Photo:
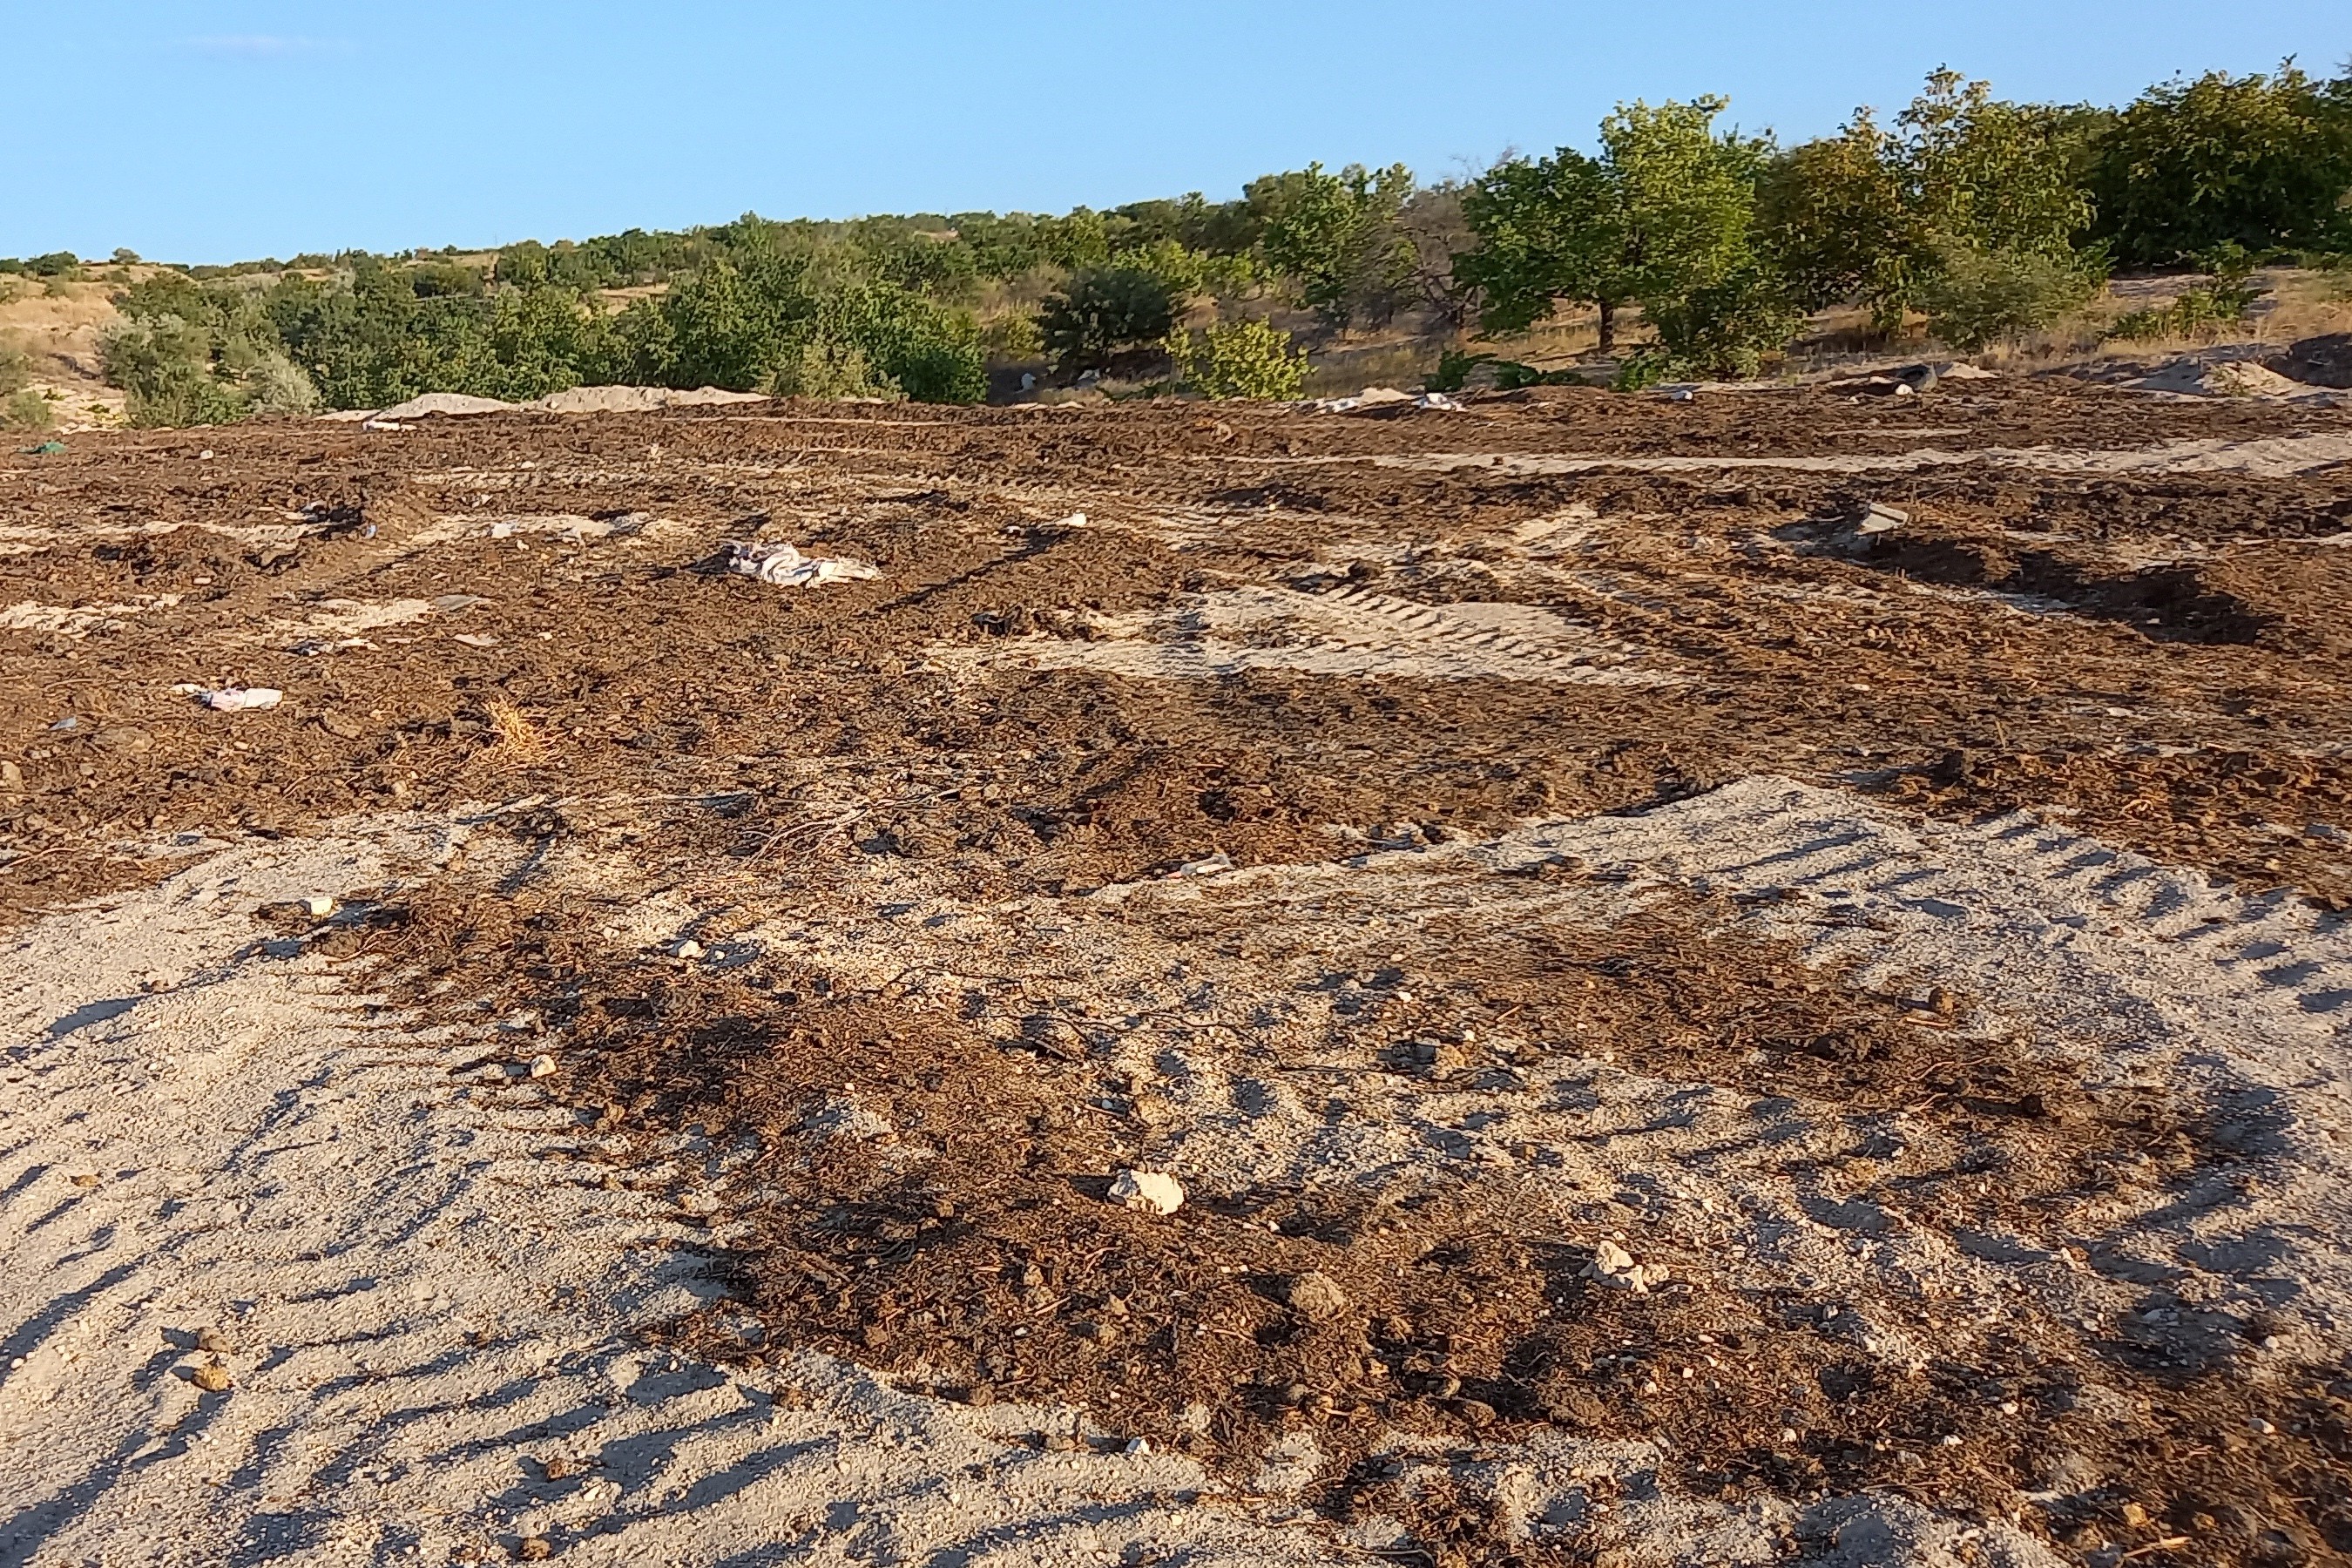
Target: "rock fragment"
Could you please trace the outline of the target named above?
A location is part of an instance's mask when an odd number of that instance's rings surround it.
[[[1281,1299],[1299,1319],[1311,1323],[1326,1322],[1337,1318],[1347,1310],[1349,1299],[1343,1288],[1328,1275],[1318,1270],[1301,1273],[1284,1281],[1281,1288]]]

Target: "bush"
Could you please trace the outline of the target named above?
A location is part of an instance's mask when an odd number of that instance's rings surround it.
[[[2346,83],[2322,84],[2289,66],[2272,76],[2231,77],[2223,71],[2151,88],[2120,113],[2095,142],[2087,184],[2097,204],[2097,232],[2126,265],[2163,265],[2229,242],[2260,250],[2279,247],[2324,247],[2352,242],[2352,212],[2343,202],[2352,184],[2352,90]]]
[[[1114,267],[1079,272],[1047,302],[1040,323],[1045,347],[1066,369],[1103,369],[1121,353],[1164,340],[1175,322],[1176,301],[1164,277],[1138,268]]]
[[[1043,359],[1046,351],[1043,331],[1036,317],[1019,311],[1009,311],[991,319],[982,329],[982,341],[989,361],[1001,363],[1017,363]]]
[[[1927,313],[1930,331],[1943,342],[1964,353],[1975,353],[1992,342],[2050,326],[2084,305],[2100,288],[2101,278],[2078,262],[2062,261],[2037,251],[1948,247],[1938,253],[1937,269],[1919,289],[1919,300]]]
[[[231,422],[245,416],[248,405],[234,384],[215,372],[212,336],[202,327],[168,314],[146,320],[126,318],[113,324],[100,339],[100,363],[106,381],[128,393],[126,414],[133,426],[180,427]]]
[[[2176,337],[2184,338],[2231,329],[2244,321],[2264,290],[2251,281],[2252,258],[2242,247],[2231,243],[2199,259],[2200,269],[2211,275],[2212,282],[2187,289],[2168,305],[2134,310],[2114,321],[2105,333],[2106,338],[2142,341]]]
[[[52,428],[55,423],[55,411],[48,400],[38,391],[26,386],[10,394],[0,401],[0,427],[24,431],[41,432]]]
[[[1167,346],[1182,383],[1205,397],[1220,400],[1282,401],[1298,398],[1303,388],[1307,358],[1305,351],[1297,347],[1289,334],[1263,321],[1248,320],[1214,325],[1199,333],[1178,331],[1170,336]]]
[[[1719,281],[1644,307],[1670,367],[1682,374],[1714,377],[1748,377],[1757,374],[1766,358],[1782,352],[1804,324],[1805,313],[1788,295],[1781,277],[1752,261]]]

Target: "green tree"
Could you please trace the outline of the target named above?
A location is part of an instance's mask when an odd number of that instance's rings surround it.
[[[1870,305],[1879,331],[1891,331],[1900,325],[1903,305],[1913,285],[1919,237],[1899,144],[1864,108],[1836,136],[1803,143],[1776,159],[1759,187],[1759,240],[1784,279],[1791,300],[1814,310],[1856,296]]]
[[[1358,164],[1329,174],[1318,162],[1303,170],[1264,176],[1245,186],[1245,201],[1257,226],[1259,246],[1270,271],[1295,283],[1301,300],[1333,326],[1387,321],[1403,300],[1414,260],[1410,242],[1395,229],[1396,221],[1414,185],[1411,171],[1400,163],[1374,173]]]
[[[1124,352],[1162,341],[1175,321],[1178,301],[1165,276],[1140,268],[1111,267],[1081,271],[1047,301],[1040,322],[1046,349],[1066,369],[1103,369]]]
[[[1759,248],[1784,278],[1790,299],[1810,310],[1853,298],[1869,306],[1876,330],[1892,334],[1931,291],[1949,308],[1970,298],[1961,313],[1976,323],[2002,316],[1993,300],[2041,301],[2016,320],[2036,315],[2052,301],[2080,295],[2103,274],[2099,254],[2077,247],[2093,214],[2081,178],[2101,121],[2098,111],[2011,103],[1993,98],[1989,85],[1947,70],[1933,72],[1892,133],[1880,128],[1868,109],[1859,110],[1839,135],[1802,144],[1773,160],[1759,193]],[[1946,288],[1938,280],[1956,266],[1966,277]]]
[[[2096,208],[2096,232],[2126,265],[2165,265],[2232,243],[2257,252],[2282,247],[2336,248],[2352,246],[2352,78],[2323,85],[2289,63],[2273,76],[2213,73],[2152,87],[2124,110],[2095,141],[2087,184]]]
[[[1752,301],[1759,278],[1751,235],[1758,184],[1769,150],[1766,143],[1713,129],[1727,100],[1708,96],[1688,103],[1621,105],[1601,125],[1601,154],[1596,159],[1565,147],[1545,161],[1510,161],[1493,169],[1465,195],[1465,216],[1480,242],[1476,250],[1456,258],[1456,276],[1484,295],[1481,322],[1490,330],[1516,331],[1549,315],[1559,300],[1598,308],[1602,352],[1613,350],[1616,312],[1635,300],[1651,315],[1680,309],[1684,320],[1738,275],[1748,278],[1741,293]]]

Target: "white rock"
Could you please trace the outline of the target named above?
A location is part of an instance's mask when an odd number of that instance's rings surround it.
[[[1175,1213],[1184,1202],[1183,1188],[1175,1178],[1165,1173],[1129,1169],[1118,1172],[1108,1189],[1109,1200],[1127,1207],[1164,1215]]]
[[[1130,1458],[1140,1458],[1149,1457],[1152,1451],[1147,1439],[1139,1436],[1129,1440],[1124,1450],[1125,1456]]]
[[[673,950],[675,956],[686,960],[695,960],[703,956],[705,950],[698,941],[688,939],[679,942]]]
[[[304,909],[313,918],[323,919],[332,914],[336,908],[336,901],[331,896],[314,894],[304,899]]]
[[[529,1077],[534,1079],[541,1079],[554,1075],[558,1070],[558,1066],[554,1058],[550,1055],[542,1053],[533,1058],[529,1065]]]
[[[1625,1273],[1634,1268],[1634,1261],[1629,1252],[1612,1241],[1603,1240],[1597,1247],[1592,1267],[1600,1274],[1612,1276]]]

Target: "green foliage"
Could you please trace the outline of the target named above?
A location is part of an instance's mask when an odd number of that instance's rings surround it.
[[[1465,387],[1470,377],[1480,366],[1498,363],[1498,356],[1490,353],[1475,353],[1460,349],[1449,348],[1442,351],[1437,367],[1423,379],[1423,388],[1428,392],[1457,393]]]
[[[558,285],[490,287],[470,269],[436,265],[415,267],[355,258],[347,280],[321,282],[289,273],[258,298],[289,357],[312,377],[329,403],[337,407],[383,406],[427,392],[450,392],[521,401],[598,379],[608,357],[609,324],[587,300]]]
[[[1771,279],[1757,258],[1757,188],[1769,150],[1765,143],[1713,129],[1726,100],[1706,97],[1691,103],[1622,105],[1603,122],[1598,159],[1563,147],[1549,159],[1501,163],[1465,194],[1465,216],[1481,245],[1455,261],[1455,277],[1483,293],[1482,323],[1489,330],[1517,331],[1549,315],[1559,300],[1594,304],[1601,311],[1602,349],[1612,347],[1615,311],[1637,300],[1652,321],[1671,320],[1685,349],[1712,361],[1774,350],[1787,342],[1762,344],[1767,327],[1798,320],[1788,308],[1766,309]]]
[[[1333,326],[1386,322],[1403,300],[1415,261],[1411,246],[1393,227],[1413,186],[1412,173],[1400,163],[1375,173],[1353,164],[1333,175],[1316,163],[1304,170],[1264,176],[1245,186],[1245,200],[1257,226],[1258,245],[1271,271],[1293,283],[1301,300]]]
[[[2352,79],[2322,84],[2288,64],[2273,76],[2213,73],[2152,87],[2121,112],[2097,140],[2086,183],[2097,207],[2097,232],[2126,265],[2165,265],[2228,242],[2260,251],[2281,247],[2337,247],[2352,244]]]
[[[59,251],[28,258],[23,264],[23,269],[28,275],[42,279],[64,280],[79,277],[81,271],[79,258],[70,251]]]
[[[1282,401],[1298,398],[1304,384],[1307,357],[1287,333],[1263,321],[1250,319],[1213,325],[1199,333],[1180,331],[1171,334],[1166,344],[1181,382],[1201,395],[1218,400]]]
[[[1864,109],[1835,137],[1820,139],[1793,148],[1774,162],[1759,190],[1759,224],[1764,247],[1780,270],[1791,300],[1811,310],[1858,296],[1872,305],[1882,331],[1900,324],[1901,307],[1914,279],[1917,224],[1901,144]]]
[[[37,390],[27,387],[11,393],[0,401],[0,427],[22,431],[39,432],[52,428],[56,422],[55,411],[48,400]]]
[[[982,329],[982,342],[991,363],[1017,363],[1042,359],[1046,353],[1045,336],[1037,317],[1024,312],[1010,311],[991,319]]]
[[[1747,377],[1758,374],[1766,358],[1784,349],[1802,327],[1805,312],[1790,300],[1783,279],[1760,261],[1749,260],[1717,280],[1645,304],[1645,312],[1670,367],[1678,373],[1714,377]]]
[[[1867,110],[1860,110],[1838,136],[1808,142],[1778,157],[1764,180],[1760,202],[1761,250],[1782,276],[1790,300],[1809,310],[1853,298],[1869,306],[1876,330],[1891,334],[1928,290],[1951,295],[1937,282],[1947,258],[1967,258],[1975,285],[2009,264],[1992,258],[2040,257],[2058,268],[2096,273],[2096,259],[2075,247],[2093,214],[2079,180],[2098,121],[2094,112],[2009,103],[1992,97],[1989,84],[1939,69],[1897,119],[1898,132],[1883,131]]]
[[[837,257],[806,250],[748,255],[743,263],[716,262],[656,300],[642,302],[625,314],[614,329],[615,358],[635,379],[683,388],[703,385],[811,396],[903,396],[929,402],[975,403],[986,394],[985,360],[979,332],[967,312],[950,310],[894,284],[845,275]]]
[[[212,354],[212,339],[203,327],[167,314],[147,319],[121,321],[100,337],[100,362],[107,382],[128,392],[127,413],[131,425],[142,426],[184,426],[226,423],[245,416],[247,406],[231,380],[216,373]]]
[[[1040,322],[1046,348],[1066,369],[1102,369],[1123,353],[1164,340],[1174,322],[1178,303],[1166,279],[1156,272],[1130,267],[1108,267],[1081,271],[1048,300]]]
[[[320,406],[320,392],[308,375],[289,359],[259,297],[242,287],[201,285],[181,273],[161,272],[112,296],[121,318],[100,340],[101,370],[110,384],[127,391],[127,414],[133,425],[176,426],[224,423],[258,414],[299,414]]]
[[[2082,306],[2097,291],[2103,279],[2070,256],[2062,259],[2036,250],[1984,248],[1954,244],[1938,255],[1935,268],[1917,292],[1931,331],[1942,342],[1971,353],[1993,342],[2049,326]]]
[[[2134,310],[2114,321],[2105,333],[2107,338],[2143,341],[2168,338],[2190,338],[2235,327],[2246,320],[2264,290],[2252,281],[2254,259],[2242,247],[2228,242],[2196,260],[2200,269],[2210,275],[2210,282],[2186,289],[2168,305]]]

